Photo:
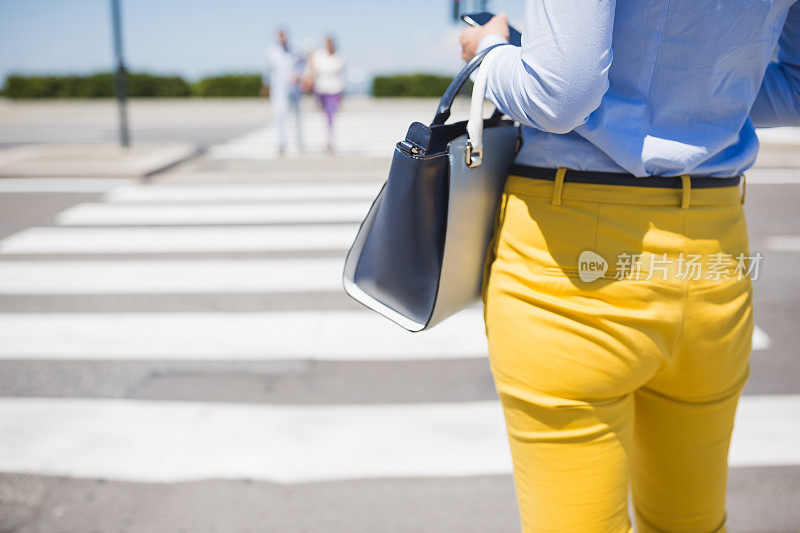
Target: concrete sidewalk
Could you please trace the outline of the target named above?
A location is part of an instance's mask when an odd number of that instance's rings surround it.
[[[75,177],[136,178],[148,176],[178,164],[199,154],[201,150],[196,144],[183,142],[140,142],[129,148],[123,148],[114,143],[46,144],[25,145],[13,147],[0,151],[0,177]]]

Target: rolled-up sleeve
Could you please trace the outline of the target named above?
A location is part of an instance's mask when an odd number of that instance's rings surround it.
[[[584,123],[589,115],[598,107],[609,86],[608,74],[612,60],[612,41],[615,0],[526,0],[525,23],[521,48],[508,46],[500,48],[491,66],[488,77],[487,96],[504,113],[523,124],[554,133],[565,133]],[[490,35],[481,40],[478,51],[502,41],[499,36]]]
[[[767,69],[761,86],[750,113],[750,117],[756,127],[787,126],[795,126],[800,125],[800,2],[796,2],[789,10],[779,41],[778,61],[770,63]]]

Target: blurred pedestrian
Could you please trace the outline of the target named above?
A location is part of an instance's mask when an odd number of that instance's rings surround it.
[[[276,43],[267,50],[267,65],[262,77],[262,95],[269,86],[269,98],[278,139],[278,151],[281,156],[285,154],[286,148],[286,130],[288,115],[290,111],[294,114],[296,141],[298,151],[303,152],[303,143],[301,122],[300,101],[302,93],[300,85],[303,71],[305,66],[303,57],[292,50],[289,45],[287,33],[284,29],[279,29],[276,34]]]
[[[334,117],[342,100],[345,84],[344,77],[345,57],[337,51],[333,37],[328,36],[325,41],[325,47],[316,51],[311,55],[308,66],[308,83],[313,89],[327,118],[327,150],[332,153],[334,141]]]

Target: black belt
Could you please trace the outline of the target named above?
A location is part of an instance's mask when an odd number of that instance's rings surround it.
[[[680,176],[658,176],[638,177],[628,173],[621,173],[586,171],[567,169],[564,178],[565,182],[585,183],[670,188],[682,189],[682,180]],[[515,164],[510,167],[510,174],[539,179],[555,180],[557,169],[537,167]],[[709,188],[714,187],[737,186],[740,182],[741,175],[730,177],[690,177],[691,188]]]

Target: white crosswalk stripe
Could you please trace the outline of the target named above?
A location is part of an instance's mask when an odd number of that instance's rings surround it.
[[[196,293],[201,294],[235,292],[259,293],[337,291],[341,289],[341,272],[343,263],[341,259],[319,258],[315,259],[285,259],[263,260],[246,259],[224,260],[160,260],[48,261],[44,262],[20,261],[0,263],[0,294],[130,294],[145,293],[176,294]]]
[[[115,178],[104,179],[100,178],[79,179],[73,178],[2,178],[0,182],[0,193],[102,193],[119,187],[125,184],[131,183],[131,179]]]
[[[485,357],[487,352],[480,309],[467,309],[430,331],[416,334],[406,332],[381,317],[362,311],[315,311],[228,313],[124,313],[38,314],[34,313],[0,314],[0,358],[49,359],[192,359],[218,359],[223,358],[252,360],[287,359],[344,360],[386,360],[443,359]]]
[[[237,224],[266,224],[346,222],[355,223],[361,221],[369,208],[369,202],[360,201],[356,202],[329,203],[317,204],[306,202],[291,203],[245,204],[240,203],[188,205],[184,203],[152,205],[137,205],[90,203],[79,204],[64,211],[57,216],[57,223],[64,225],[129,225],[144,226],[148,225]]]
[[[471,307],[430,331],[412,335],[367,310],[314,310],[314,293],[341,293],[342,258],[379,184],[285,183],[255,184],[151,185],[104,181],[0,182],[0,192],[103,192],[102,200],[70,206],[56,217],[56,227],[31,227],[0,240],[0,297],[53,298],[154,295],[149,311],[0,312],[0,361],[38,363],[213,362],[325,361],[337,364],[372,362],[445,363],[487,358],[481,307]],[[170,482],[213,478],[260,479],[284,483],[361,478],[464,476],[510,473],[510,464],[502,413],[496,401],[346,405],[270,405],[142,400],[0,397],[0,471],[149,482]],[[797,418],[800,414],[800,396],[745,396],[739,411],[731,455],[733,466],[800,465]],[[159,297],[173,295],[305,295],[312,310],[267,309],[241,312],[204,308],[161,310]],[[406,116],[377,132],[362,119],[344,119],[338,128],[342,151],[386,156],[409,123]],[[274,132],[264,128],[210,150],[211,158],[269,158]],[[159,258],[158,254],[234,254],[244,252],[280,252],[288,255],[272,258],[212,257]],[[309,123],[308,151],[321,151],[323,135]],[[755,328],[754,350],[768,350],[771,342],[764,330]],[[60,256],[53,258],[7,257],[20,254]],[[140,254],[144,257],[122,258],[119,254]]]
[[[800,184],[800,170],[793,168],[755,168],[748,171],[745,178],[746,186],[753,185],[795,185]]]
[[[373,200],[381,185],[377,183],[316,183],[240,184],[232,184],[176,185],[129,185],[116,187],[108,192],[105,197],[106,202],[133,202],[159,203],[232,202],[337,200]]]
[[[176,252],[183,253],[269,252],[311,250],[346,250],[353,241],[356,233],[356,225],[286,225],[227,227],[214,226],[162,227],[38,227],[25,229],[0,241],[0,254],[152,254]]]
[[[780,236],[772,236],[767,239],[767,248],[772,251],[793,253],[800,252],[800,236],[796,235],[782,235]]]
[[[297,359],[338,360],[393,360],[479,358],[486,357],[487,349],[480,309],[472,308],[461,312],[430,331],[414,334],[406,332],[382,318],[372,314],[358,311],[296,311],[292,312],[216,313],[36,314],[0,314],[0,359],[164,359],[175,360],[218,359],[223,356],[242,360]],[[752,346],[755,351],[768,349],[770,339],[757,327]]]
[[[373,405],[275,406],[169,402],[67,399],[4,399],[0,401],[0,426],[5,436],[0,442],[0,471],[151,482],[170,482],[213,478],[256,479],[287,483],[353,478],[485,475],[510,473],[511,468],[502,410],[497,402]],[[800,395],[783,396],[744,396],[739,406],[729,460],[733,467],[800,465]]]

